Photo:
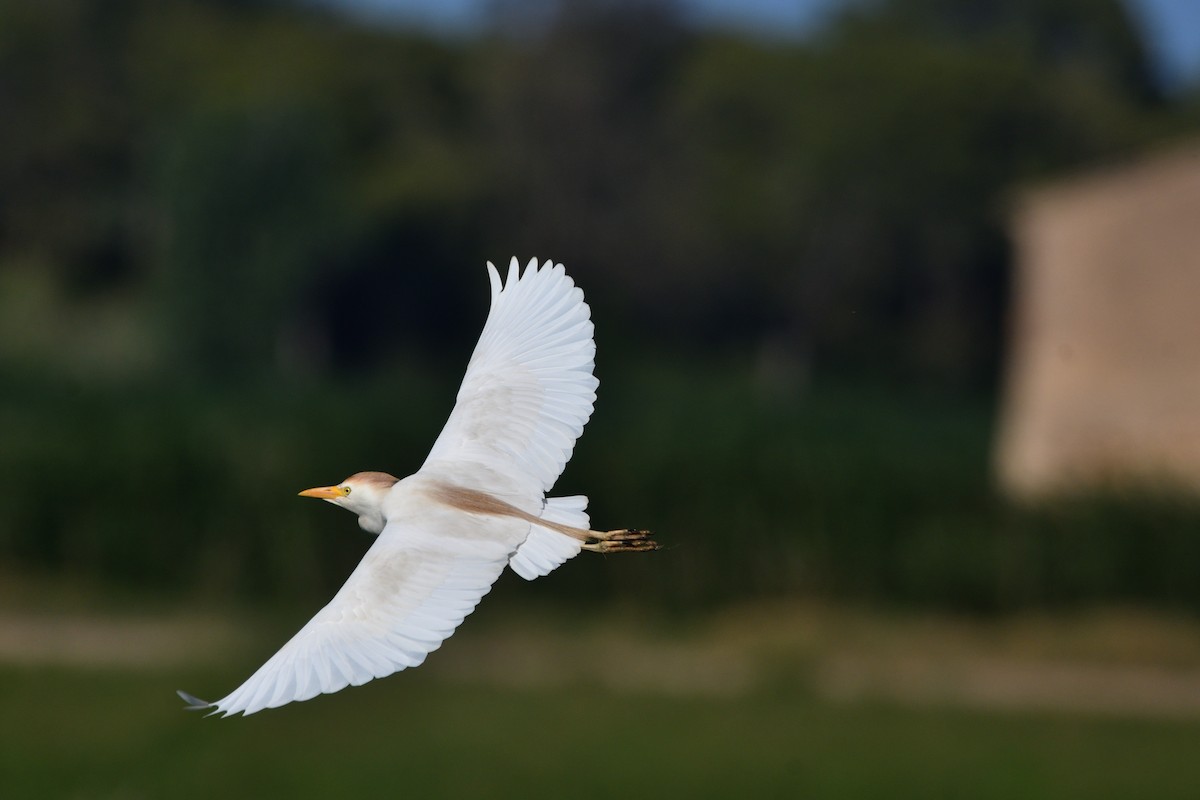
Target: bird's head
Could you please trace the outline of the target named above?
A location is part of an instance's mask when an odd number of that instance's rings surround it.
[[[383,530],[385,520],[382,512],[383,500],[387,493],[398,480],[394,476],[380,472],[359,472],[347,478],[337,485],[307,489],[299,493],[300,496],[319,498],[346,509],[358,515],[360,526],[369,532],[377,534]]]

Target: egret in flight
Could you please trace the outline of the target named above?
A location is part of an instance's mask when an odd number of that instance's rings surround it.
[[[658,549],[648,532],[636,530],[591,531],[585,496],[545,497],[568,461],[593,408],[598,381],[593,375],[595,347],[589,307],[561,264],[530,262],[522,274],[514,257],[504,283],[490,261],[491,307],[449,418],[419,471],[401,480],[383,472],[360,472],[335,485],[304,490],[299,495],[323,499],[357,514],[360,526],[377,537],[335,597],[235,691],[212,704],[180,691],[189,708],[223,714],[252,713],[333,692],[418,665],[447,639],[490,589],[506,565],[528,581],[546,574],[583,550],[604,553]]]

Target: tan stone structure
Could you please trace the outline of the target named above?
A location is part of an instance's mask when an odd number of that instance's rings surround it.
[[[996,449],[998,479],[1008,493],[1025,498],[1098,487],[1159,486],[1181,487],[1200,492],[1200,147],[1174,152],[1038,190],[1025,195],[1015,218],[1017,263],[1007,376]]]

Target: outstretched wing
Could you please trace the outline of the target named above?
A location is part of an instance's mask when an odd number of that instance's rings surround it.
[[[490,589],[506,563],[512,547],[506,542],[523,535],[529,524],[514,520],[456,519],[448,523],[434,518],[419,523],[405,522],[388,524],[334,598],[239,688],[211,705],[180,692],[196,708],[210,708],[226,716],[240,712],[248,714],[364,683],[419,664],[450,635]],[[497,526],[497,531],[484,531],[482,526]],[[457,530],[456,525],[469,525],[471,529]]]
[[[571,456],[574,445],[592,412],[598,380],[593,376],[595,348],[589,307],[561,264],[546,261],[539,270],[535,258],[521,275],[515,257],[503,286],[494,265],[487,263],[491,284],[491,308],[482,333],[471,358],[453,410],[422,469],[461,474],[465,465],[483,468],[471,472],[478,489],[499,494],[518,493],[538,499],[551,488]],[[488,485],[489,475],[496,485]]]

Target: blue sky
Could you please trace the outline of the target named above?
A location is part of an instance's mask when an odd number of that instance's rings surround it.
[[[1126,0],[1135,12],[1146,32],[1160,70],[1171,81],[1195,83],[1200,79],[1200,0]]]
[[[1200,80],[1200,0],[1126,0],[1146,32],[1158,69],[1171,84],[1194,83]],[[726,24],[779,34],[802,35],[820,22],[829,10],[844,4],[850,0],[678,0],[680,6],[697,21],[706,24]],[[469,31],[479,24],[489,0],[318,0],[331,5],[343,6],[368,18],[426,27],[445,32]]]

